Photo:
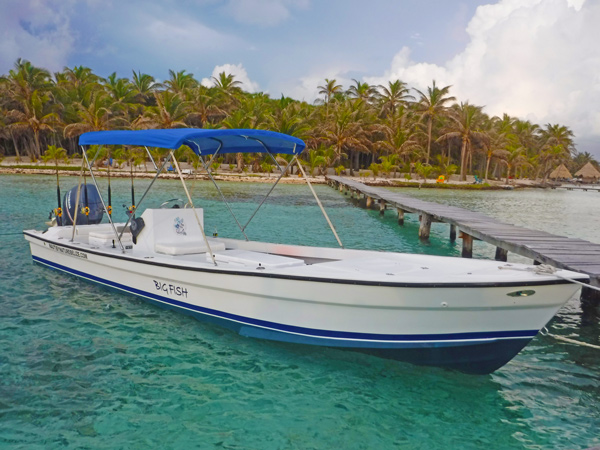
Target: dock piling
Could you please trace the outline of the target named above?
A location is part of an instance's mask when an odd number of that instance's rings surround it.
[[[450,235],[449,237],[451,242],[455,242],[456,240],[456,225],[452,224],[450,226]]]
[[[496,249],[495,260],[500,261],[506,262],[507,261],[508,251],[500,247],[496,247]]]
[[[404,217],[405,211],[400,208],[397,208],[398,216],[398,225],[400,226],[404,226]]]
[[[419,238],[422,240],[428,240],[430,235],[430,231],[432,220],[432,219],[431,215],[424,213],[422,213],[420,217]]]
[[[460,238],[462,238],[463,243],[461,256],[464,258],[472,258],[473,248],[473,236],[461,231],[459,235]]]

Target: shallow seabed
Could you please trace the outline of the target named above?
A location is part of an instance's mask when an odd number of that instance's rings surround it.
[[[345,351],[253,340],[142,301],[33,264],[21,229],[42,228],[56,195],[52,176],[0,176],[0,291],[0,447],[18,449],[90,448],[99,449],[197,448],[202,449],[426,449],[437,448],[488,449],[581,449],[600,445],[600,353],[594,349],[559,343],[550,336],[539,336],[510,363],[490,376],[473,376],[436,368],[419,367]],[[323,185],[316,188],[347,247],[384,249],[458,256],[460,247],[447,241],[447,228],[437,223],[428,246],[418,243],[416,218],[410,218],[404,228],[399,228],[392,213],[381,219],[377,213],[353,207],[348,198]],[[251,239],[332,246],[336,245],[306,186],[278,186],[248,229]],[[513,223],[528,224],[534,214],[546,214],[541,204],[556,205],[559,197],[553,192],[431,192],[406,190],[409,194],[474,208],[486,204],[486,212]],[[599,322],[584,318],[577,302],[567,305],[549,325],[550,332],[599,345]],[[207,231],[230,237],[240,237],[212,185],[202,182],[192,188],[200,206],[206,207]],[[225,184],[223,189],[242,219],[249,216],[267,185]],[[584,220],[566,213],[553,218],[551,231],[591,239]],[[600,194],[565,192],[564,203],[592,214],[600,214]],[[161,201],[184,195],[179,184],[162,180],[145,206],[157,206]],[[129,203],[129,181],[113,180],[113,205],[124,218],[120,204]],[[493,256],[493,248],[478,242],[474,250],[478,257]],[[136,180],[136,198],[149,181]],[[76,182],[73,178],[63,180],[65,189]]]

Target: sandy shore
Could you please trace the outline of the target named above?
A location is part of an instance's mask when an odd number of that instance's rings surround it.
[[[480,184],[474,184],[474,176],[468,176],[466,181],[459,181],[455,175],[441,185],[434,179],[425,180],[421,179],[406,179],[402,177],[390,178],[366,176],[359,176],[351,177],[344,174],[344,177],[372,186],[440,188],[474,189],[481,190],[489,189],[493,190],[500,189],[532,187],[540,187],[541,181],[527,180],[514,180],[507,186],[504,181],[488,180],[488,187]],[[39,163],[16,162],[13,158],[6,158],[0,164],[0,174],[51,175],[55,175],[55,170],[49,169],[47,164]],[[219,171],[213,175],[217,181],[273,183],[277,178],[279,174],[247,173],[241,173],[232,172],[227,169]],[[74,170],[59,170],[59,176],[72,176],[76,177],[80,175],[81,160],[72,160],[60,166],[72,168]],[[155,172],[150,171],[148,167],[142,165],[137,168],[133,175],[137,178],[154,178]],[[116,178],[131,178],[129,168],[122,169],[111,169],[110,176]],[[287,184],[304,184],[306,180],[296,175],[291,175],[282,178],[280,182]],[[196,172],[195,176],[187,173],[183,176],[187,179],[193,179],[208,180],[206,173]],[[310,182],[316,184],[327,184],[326,176],[314,176],[309,178]],[[94,169],[94,174],[99,177],[109,176],[106,168]],[[160,174],[161,179],[177,179],[178,175],[172,172]],[[181,163],[181,169],[185,172],[193,170],[189,164]]]

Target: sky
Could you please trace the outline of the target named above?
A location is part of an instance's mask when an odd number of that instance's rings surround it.
[[[0,5],[0,74],[7,74],[19,57],[52,71],[82,65],[105,77],[116,71],[119,76],[131,78],[132,70],[150,74],[159,80],[168,79],[169,69],[190,73],[205,84],[222,71],[234,74],[245,90],[266,92],[275,98],[284,95],[313,103],[325,78],[335,79],[347,89],[354,79],[376,85],[399,79],[423,91],[435,80],[438,86],[452,85],[450,93],[461,101],[480,105],[489,116],[507,114],[543,125],[548,123],[566,125],[575,132],[577,150],[590,152],[600,160],[600,0],[226,0],[1,0]]]

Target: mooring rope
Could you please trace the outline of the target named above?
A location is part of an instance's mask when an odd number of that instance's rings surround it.
[[[568,277],[557,274],[557,269],[551,265],[545,264],[540,265],[532,267],[522,268],[513,267],[513,266],[509,264],[497,267],[500,269],[531,272],[541,275],[553,276],[585,287],[593,290],[600,291],[600,287],[593,286]]]
[[[600,288],[578,281],[568,277],[556,274],[557,268],[547,264],[542,264],[534,267],[518,268],[508,264],[504,266],[499,266],[499,269],[532,272],[541,275],[553,276],[597,291],[600,291]],[[576,345],[589,347],[600,350],[600,346],[579,341],[562,336],[553,334],[548,331],[546,327],[541,330],[541,334],[551,336],[556,339],[562,341]]]
[[[539,332],[543,335],[547,335],[552,337],[558,340],[577,345],[584,346],[600,350],[600,346],[579,341],[559,335],[553,334],[548,331],[546,327],[545,327]]]

